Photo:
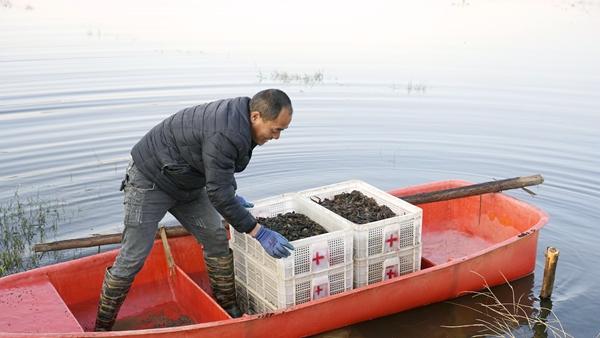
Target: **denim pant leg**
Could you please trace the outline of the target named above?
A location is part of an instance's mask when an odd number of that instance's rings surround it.
[[[194,201],[187,203],[177,204],[168,211],[193,235],[194,235],[198,242],[203,245],[205,255],[210,257],[221,256],[225,256],[229,254],[229,250],[227,237],[227,233],[221,222],[221,217],[208,198],[205,188],[201,195]]]
[[[168,209],[174,205],[175,201],[166,193],[159,189],[139,171],[134,164],[128,168],[125,186],[124,211],[125,211],[124,222],[125,227],[123,232],[122,247],[110,271],[114,276],[124,278],[133,278],[141,269],[153,245],[159,221],[164,217]]]

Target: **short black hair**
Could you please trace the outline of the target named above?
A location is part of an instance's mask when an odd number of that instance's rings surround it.
[[[250,111],[256,111],[260,112],[263,119],[268,120],[273,120],[277,118],[282,109],[287,108],[289,109],[290,114],[292,114],[293,110],[290,99],[286,93],[278,89],[266,89],[255,94],[250,101]]]

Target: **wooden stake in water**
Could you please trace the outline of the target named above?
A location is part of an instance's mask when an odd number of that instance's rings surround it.
[[[548,247],[545,254],[546,258],[544,272],[542,288],[540,294],[540,298],[545,299],[550,298],[553,290],[556,268],[559,256],[559,250],[553,247]]]

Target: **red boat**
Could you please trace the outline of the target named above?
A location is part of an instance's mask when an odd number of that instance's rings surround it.
[[[418,205],[423,209],[422,239],[423,257],[420,271],[271,313],[248,315],[233,319],[212,300],[201,248],[191,236],[168,239],[175,264],[175,271],[169,270],[163,245],[158,239],[142,271],[138,275],[120,312],[114,329],[119,331],[92,333],[104,270],[114,261],[117,250],[15,274],[0,279],[0,337],[259,337],[295,337],[315,334],[460,296],[463,292],[481,290],[485,285],[494,286],[526,276],[534,270],[539,229],[547,222],[547,215],[539,209],[501,193],[488,194]],[[464,181],[453,180],[420,185],[391,191],[396,197],[469,185]]]

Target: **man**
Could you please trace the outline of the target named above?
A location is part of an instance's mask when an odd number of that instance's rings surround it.
[[[152,247],[159,221],[169,212],[203,245],[206,265],[213,294],[219,304],[233,317],[238,317],[242,314],[236,303],[232,253],[229,249],[225,230],[221,222],[219,214],[238,231],[248,233],[259,241],[268,254],[276,258],[288,257],[293,247],[281,234],[261,226],[246,209],[250,204],[235,193],[237,187],[234,173],[243,171],[249,163],[254,147],[279,138],[282,131],[288,128],[292,118],[293,109],[289,97],[281,90],[269,89],[257,93],[253,98],[243,97],[221,100],[187,108],[167,118],[148,132],[132,149],[132,156],[122,188],[125,193],[125,211],[122,247],[112,267],[107,269],[102,287],[95,330],[100,331],[111,330],[119,310],[136,275],[141,269]]]

